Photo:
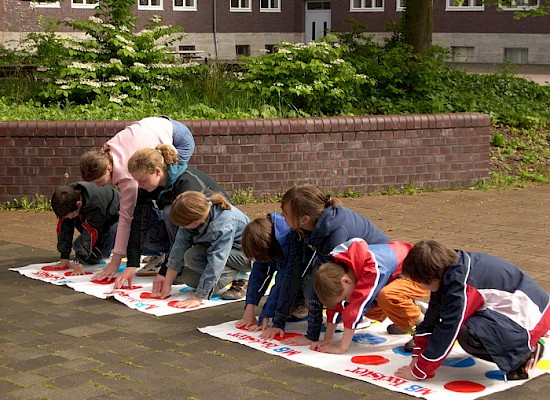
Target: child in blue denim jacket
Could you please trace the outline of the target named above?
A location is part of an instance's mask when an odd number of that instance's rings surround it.
[[[177,283],[184,283],[196,289],[194,295],[189,299],[179,302],[174,306],[182,308],[191,308],[198,307],[204,299],[209,299],[213,295],[223,292],[224,288],[241,274],[251,272],[251,261],[243,255],[241,248],[241,238],[243,230],[250,220],[243,212],[231,205],[224,195],[220,193],[214,193],[209,200],[204,193],[193,191],[188,191],[178,195],[172,204],[170,215],[171,222],[180,227],[177,232],[176,237],[168,258],[165,280],[154,280],[152,296],[166,298],[170,293],[172,283],[178,278]]]

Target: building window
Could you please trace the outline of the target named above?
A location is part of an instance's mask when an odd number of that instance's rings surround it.
[[[279,12],[281,11],[280,4],[280,0],[260,0],[260,12]]]
[[[237,57],[238,56],[250,56],[250,45],[237,45],[235,47]]]
[[[504,62],[509,62],[513,64],[528,64],[528,48],[504,48]]]
[[[473,61],[474,53],[474,47],[466,46],[451,46],[452,57],[452,61],[455,62],[464,63],[471,62]]]
[[[233,12],[250,12],[252,11],[251,6],[251,0],[230,0],[230,11]]]
[[[499,6],[502,10],[525,10],[534,9],[538,8],[540,4],[540,0],[510,0],[512,1],[508,1],[505,3],[500,3]]]
[[[139,0],[138,3],[138,10],[163,10],[163,0]]]
[[[384,11],[384,0],[351,0],[350,7],[350,11],[355,12],[365,12],[380,11]]]
[[[309,1],[307,4],[307,10],[330,10],[331,6],[330,1]]]
[[[173,10],[178,11],[197,11],[197,0],[173,0]]]
[[[271,54],[275,53],[275,46],[277,45],[271,44],[266,44],[265,47],[265,53],[267,54]]]
[[[461,2],[457,0],[447,0],[446,7],[446,11],[483,11],[484,9],[483,0],[464,0]]]
[[[404,5],[405,1],[403,0],[396,0],[396,11],[404,11],[405,9]]]
[[[30,5],[34,8],[60,8],[61,6],[59,1],[54,2],[38,1],[31,1]]]
[[[97,7],[98,5],[98,1],[96,0],[71,0],[71,7],[74,8],[81,8],[92,9]]]

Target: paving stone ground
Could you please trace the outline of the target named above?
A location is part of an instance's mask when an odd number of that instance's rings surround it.
[[[0,211],[0,399],[198,399],[202,400],[247,399],[406,399],[411,397],[386,390],[370,384],[305,366],[237,344],[223,341],[200,333],[197,328],[237,319],[241,316],[242,304],[236,303],[169,316],[156,317],[132,310],[113,299],[102,300],[62,287],[27,278],[7,268],[57,260],[58,255],[55,250],[55,219],[52,213],[37,213]],[[393,238],[413,242],[425,238],[434,238],[454,247],[487,252],[510,260],[523,268],[550,292],[550,185],[511,190],[467,190],[392,196],[369,196],[344,200],[345,205],[368,217]],[[546,374],[520,387],[486,397],[493,400],[517,399],[532,400],[546,399],[550,390],[550,375]],[[280,208],[278,204],[259,204],[240,207],[252,218]]]

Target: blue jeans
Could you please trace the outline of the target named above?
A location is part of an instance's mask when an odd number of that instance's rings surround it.
[[[170,120],[173,126],[173,144],[177,151],[179,160],[181,162],[183,161],[188,162],[194,152],[195,144],[193,136],[190,130],[183,123],[174,120]]]

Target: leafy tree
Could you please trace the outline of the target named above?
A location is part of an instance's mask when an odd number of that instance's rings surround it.
[[[51,27],[41,34],[33,34],[28,37],[30,43],[44,53],[46,48],[49,55],[41,60],[46,68],[47,85],[42,94],[45,101],[65,100],[81,104],[89,103],[99,97],[113,103],[132,103],[135,99],[147,97],[152,99],[169,84],[174,76],[180,76],[187,73],[187,68],[195,64],[176,64],[174,57],[170,52],[170,45],[183,36],[183,30],[179,27],[163,25],[160,17],[153,17],[146,24],[145,29],[137,31],[135,26],[136,18],[132,12],[133,0],[100,0],[95,14],[87,20],[65,20],[60,23],[86,35],[82,37],[61,38],[55,31],[55,27]]]

